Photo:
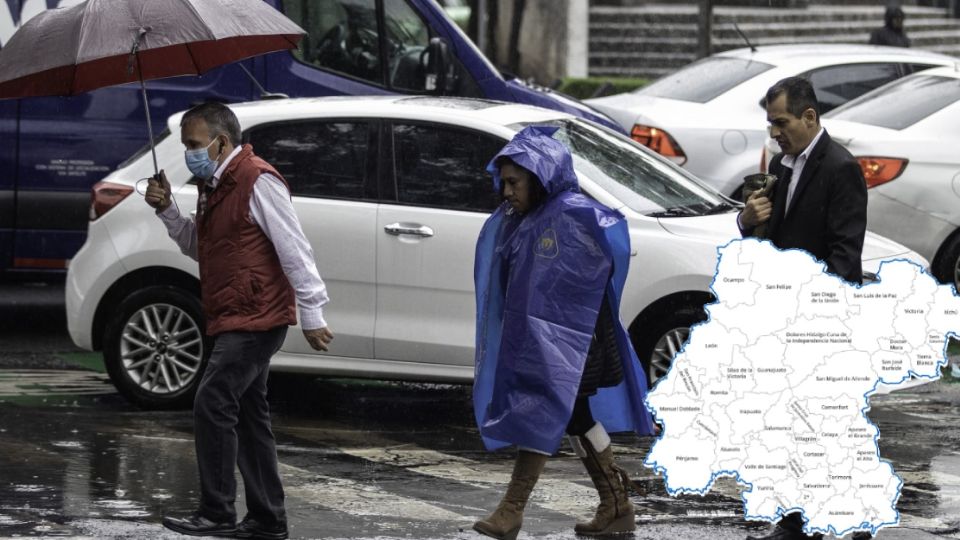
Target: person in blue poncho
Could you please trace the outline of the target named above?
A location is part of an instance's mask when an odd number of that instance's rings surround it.
[[[652,434],[652,421],[644,403],[647,382],[618,313],[630,256],[628,228],[624,216],[580,194],[570,151],[553,137],[556,127],[528,127],[516,135],[493,159],[487,169],[494,177],[494,187],[505,200],[485,223],[478,240],[475,269],[478,314],[474,395],[475,416],[486,447],[491,450],[513,445],[519,448],[510,484],[500,504],[490,516],[473,524],[476,531],[495,538],[515,539],[522,523],[523,510],[548,457],[556,452],[565,432],[599,492],[600,504],[592,521],[575,525],[576,534],[603,536],[635,530],[634,509],[626,491],[630,483],[623,471],[615,464],[607,432],[632,431],[642,435]]]

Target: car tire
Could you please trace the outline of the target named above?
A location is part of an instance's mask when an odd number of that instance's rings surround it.
[[[691,306],[687,305],[673,309],[659,317],[654,318],[652,322],[643,328],[634,327],[632,337],[634,346],[647,379],[648,384],[651,388],[658,379],[666,374],[672,364],[673,358],[677,352],[681,349],[689,336],[690,327],[707,319],[706,313],[702,306]]]
[[[196,296],[178,287],[166,286],[154,286],[131,293],[122,301],[106,324],[103,346],[105,364],[108,374],[120,393],[132,402],[145,409],[173,409],[190,407],[211,350],[211,341],[205,336],[201,304]]]
[[[960,234],[955,233],[947,240],[942,249],[941,254],[937,259],[935,267],[932,270],[936,278],[943,284],[953,283],[956,290],[960,292]]]

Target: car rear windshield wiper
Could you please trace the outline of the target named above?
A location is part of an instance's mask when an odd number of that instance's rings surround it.
[[[680,206],[663,210],[658,212],[654,212],[646,215],[652,217],[690,217],[700,215],[687,207]]]
[[[734,205],[725,202],[721,202],[706,211],[703,215],[714,215],[727,213],[733,211],[738,210],[738,207]]]
[[[737,209],[737,207],[727,202],[721,202],[715,205],[709,205],[702,203],[691,206],[678,206],[651,213],[646,215],[652,217],[690,217],[721,214],[726,213]]]

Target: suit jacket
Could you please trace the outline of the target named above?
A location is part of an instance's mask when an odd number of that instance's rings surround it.
[[[805,250],[826,263],[828,271],[854,283],[862,283],[861,259],[866,227],[867,205],[867,190],[860,166],[848,151],[833,141],[825,131],[811,153],[799,179],[788,213],[786,206],[787,193],[792,170],[781,165],[783,154],[776,155],[770,164],[770,173],[779,177],[775,190],[773,208],[766,236],[780,249],[797,248]],[[744,236],[752,236],[752,229],[743,231]]]

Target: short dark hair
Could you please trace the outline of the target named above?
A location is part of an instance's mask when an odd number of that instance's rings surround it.
[[[180,123],[181,127],[195,120],[202,119],[207,125],[212,137],[216,137],[220,135],[226,135],[232,145],[239,146],[242,141],[242,134],[238,119],[231,109],[222,103],[214,102],[206,102],[190,109],[183,116]]]
[[[819,104],[812,84],[805,78],[796,76],[782,79],[769,88],[766,94],[760,101],[760,106],[766,110],[767,105],[777,99],[782,94],[786,94],[786,110],[796,117],[800,118],[806,109],[813,109],[816,115],[817,122],[819,122],[820,116]]]

